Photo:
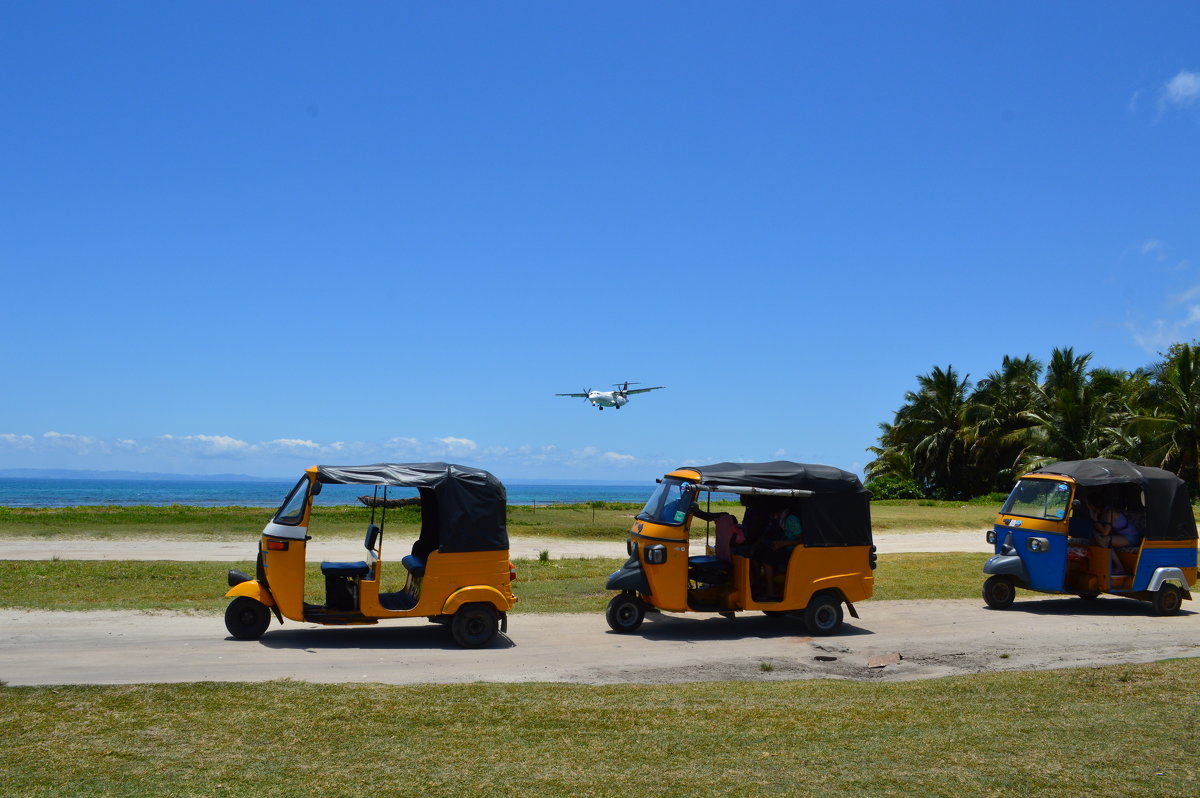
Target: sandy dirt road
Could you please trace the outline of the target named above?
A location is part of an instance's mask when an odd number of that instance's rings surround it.
[[[247,643],[229,638],[220,617],[120,612],[32,612],[0,609],[0,678],[11,685],[156,683],[203,681],[260,681],[287,677],[316,683],[375,682],[392,684],[486,682],[660,683],[730,679],[751,680],[826,678],[905,680],[1001,670],[1028,670],[1155,661],[1163,658],[1200,656],[1200,615],[1189,602],[1178,617],[1152,617],[1147,604],[1123,599],[1032,598],[1002,612],[985,609],[980,601],[867,601],[858,606],[861,619],[849,618],[842,632],[830,637],[808,638],[798,618],[772,619],[746,612],[733,619],[703,615],[651,615],[636,635],[612,634],[601,615],[511,615],[508,632],[484,650],[462,650],[453,644],[446,628],[416,619],[369,627],[339,628],[276,622],[261,640]],[[899,663],[870,668],[872,658],[899,653]]]
[[[101,560],[252,561],[256,555],[257,540],[237,541],[204,541],[149,539],[126,540],[9,538],[0,538],[0,560],[48,560],[52,559]],[[907,552],[987,552],[991,549],[985,541],[985,530],[961,532],[936,531],[912,533],[878,534],[874,538],[878,551],[885,554]],[[577,557],[625,557],[625,544],[619,541],[585,541],[560,538],[510,536],[510,550],[514,558],[537,558],[542,551],[547,551],[552,558]],[[340,561],[360,559],[362,555],[361,539],[314,540],[309,543],[308,559]],[[704,543],[703,539],[692,543],[693,553],[703,553]],[[402,541],[405,554],[410,541]]]

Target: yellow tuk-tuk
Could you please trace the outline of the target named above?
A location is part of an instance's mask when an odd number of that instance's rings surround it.
[[[354,466],[315,466],[307,470],[262,532],[255,577],[230,569],[226,628],[235,639],[257,640],[268,628],[271,616],[327,625],[373,624],[385,619],[424,617],[449,625],[455,641],[466,648],[488,645],[498,629],[507,632],[507,613],[517,603],[510,586],[516,574],[509,559],[505,486],[487,471],[448,463],[358,465]],[[321,562],[326,597],[320,605],[305,602],[306,550],[313,500],[325,484],[373,485],[373,495],[359,498],[373,510],[364,541],[363,559],[350,562]],[[419,494],[421,533],[398,565],[383,560],[383,540],[387,509],[407,501],[388,497],[388,487],[415,488]],[[403,588],[393,592],[380,592],[386,568],[403,568]]]
[[[854,603],[872,596],[875,562],[868,493],[856,475],[828,466],[781,461],[768,463],[724,463],[680,468],[665,475],[632,526],[627,545],[630,557],[623,567],[609,577],[606,588],[620,592],[608,604],[606,618],[613,631],[630,634],[639,628],[647,611],[712,612],[730,616],[738,610],[758,610],[774,616],[800,612],[810,634],[830,635],[843,624],[843,603],[856,618]],[[738,494],[745,509],[740,525],[734,515],[701,511],[697,500],[700,494]],[[704,556],[690,556],[691,524],[698,517],[716,521],[716,540],[708,544]]]

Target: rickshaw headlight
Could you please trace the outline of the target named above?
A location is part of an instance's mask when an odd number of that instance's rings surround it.
[[[1027,541],[1027,547],[1030,552],[1047,552],[1050,548],[1050,544],[1048,539],[1035,537],[1030,537]]]
[[[986,541],[988,544],[993,545],[996,543],[996,533],[994,529],[992,529],[987,531],[986,536]]]
[[[647,547],[644,551],[644,561],[648,564],[660,564],[665,563],[667,556],[666,548],[660,544],[656,544]]]

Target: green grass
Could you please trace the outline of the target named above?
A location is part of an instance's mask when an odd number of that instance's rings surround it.
[[[0,561],[0,607],[51,610],[167,610],[214,614],[225,612],[226,571],[233,567],[253,574],[253,563],[118,561]],[[606,577],[620,566],[622,559],[517,559],[518,580],[513,587],[519,601],[514,612],[602,612],[612,594],[604,588]],[[897,554],[880,556],[876,574],[875,599],[933,599],[978,598],[983,578],[981,568],[987,554]],[[307,599],[319,603],[324,584],[317,563],[309,563],[306,577]],[[400,589],[402,582],[389,584],[385,574],[384,590]]]
[[[913,682],[777,681],[755,668],[750,681],[672,685],[479,684],[455,686],[314,685],[301,683],[146,685],[0,689],[0,791],[7,795],[209,796],[213,795],[632,796],[1015,796],[1179,796],[1200,794],[1196,757],[1200,719],[1200,659],[1143,665],[1027,673],[1000,673]]]
[[[0,538],[11,537],[115,539],[152,537],[170,539],[237,540],[255,541],[274,510],[266,508],[226,507],[177,506],[34,508],[0,507]],[[507,507],[507,528],[513,536],[544,536],[594,540],[622,540],[626,535],[641,505],[613,503]],[[872,503],[873,526],[876,532],[906,532],[935,530],[976,530],[991,527],[998,506],[909,500]],[[363,506],[318,507],[313,514],[312,534],[327,539],[361,537],[370,519],[370,510]],[[393,538],[415,538],[420,533],[418,508],[405,508],[388,513],[387,528]],[[743,509],[735,503],[721,503],[717,506],[740,517]],[[705,525],[698,521],[693,527],[693,536],[703,537]]]

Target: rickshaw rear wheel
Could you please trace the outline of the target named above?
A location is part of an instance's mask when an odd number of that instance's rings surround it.
[[[228,632],[236,639],[243,640],[255,640],[261,637],[269,626],[270,620],[270,611],[265,605],[254,599],[244,596],[235,598],[228,606],[225,615],[225,621]]]
[[[1016,591],[1015,584],[1012,578],[1006,575],[992,575],[983,583],[982,596],[987,606],[993,609],[1005,609],[1011,606],[1015,599]]]
[[[807,629],[812,635],[830,635],[837,631],[842,624],[843,618],[842,602],[837,598],[828,594],[822,594],[813,597],[804,611],[804,622]]]
[[[631,633],[636,631],[644,621],[645,607],[641,600],[634,593],[624,592],[615,596],[610,601],[606,610],[606,620],[613,631],[620,633]]]
[[[1152,599],[1152,607],[1155,615],[1168,616],[1177,614],[1180,610],[1183,598],[1183,591],[1176,585],[1167,582],[1161,586]]]
[[[494,606],[486,603],[471,603],[463,606],[455,613],[451,622],[451,630],[454,640],[463,648],[479,648],[489,643],[495,636],[498,626],[498,616]]]

